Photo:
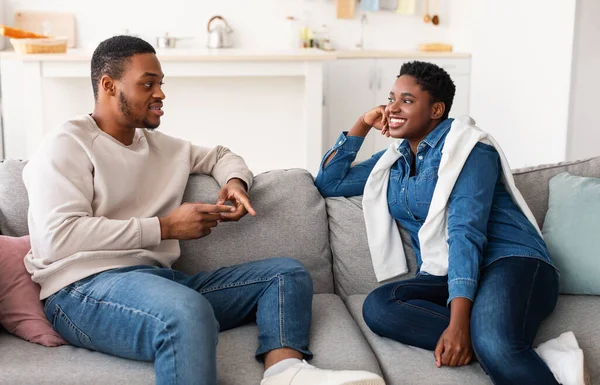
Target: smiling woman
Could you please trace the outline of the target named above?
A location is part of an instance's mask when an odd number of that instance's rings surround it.
[[[476,358],[495,383],[557,384],[553,374],[531,347],[540,324],[554,309],[558,294],[558,277],[536,222],[513,182],[502,151],[490,135],[478,129],[469,117],[448,119],[456,88],[447,72],[434,64],[416,61],[404,64],[390,91],[387,105],[378,106],[360,116],[349,132],[343,132],[325,155],[315,183],[324,197],[363,195],[362,204],[374,272],[380,282],[405,274],[408,270],[396,222],[410,233],[418,267],[416,278],[384,284],[370,293],[363,305],[363,317],[370,329],[381,336],[432,351],[437,366],[464,366]],[[354,160],[371,128],[396,140],[388,148],[355,165]]]

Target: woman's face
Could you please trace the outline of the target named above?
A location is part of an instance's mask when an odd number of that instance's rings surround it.
[[[432,103],[432,99],[430,93],[423,90],[414,77],[409,75],[402,75],[395,82],[389,94],[389,102],[385,109],[385,113],[389,126],[389,132],[391,137],[396,138],[402,138],[411,141],[424,139],[437,125],[441,116],[443,115],[443,103]],[[442,113],[438,113],[441,107]]]

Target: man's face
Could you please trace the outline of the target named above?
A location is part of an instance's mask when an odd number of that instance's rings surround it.
[[[115,80],[117,95],[118,108],[124,124],[132,128],[141,128],[156,129],[160,124],[160,118],[164,113],[162,100],[166,97],[161,88],[164,75],[159,61],[155,54],[147,53],[149,54],[137,54],[132,56],[123,73],[120,80]]]

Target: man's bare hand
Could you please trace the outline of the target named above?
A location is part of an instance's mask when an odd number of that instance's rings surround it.
[[[161,230],[161,239],[173,239],[184,240],[200,238],[210,234],[213,228],[217,226],[219,221],[224,213],[232,213],[235,209],[230,206],[198,203],[185,203],[174,210],[168,215],[159,219]]]
[[[235,211],[227,213],[222,213],[221,216],[220,221],[238,221],[249,212],[253,216],[257,215],[252,206],[244,184],[240,179],[234,178],[227,182],[227,184],[219,191],[217,205],[222,205],[226,202],[231,202],[234,206]]]

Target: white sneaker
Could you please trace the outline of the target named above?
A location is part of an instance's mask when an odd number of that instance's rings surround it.
[[[280,373],[263,379],[260,385],[385,385],[384,380],[378,375],[365,371],[344,370],[340,371],[336,370],[327,370],[314,367],[304,360],[300,363],[296,364]]]

